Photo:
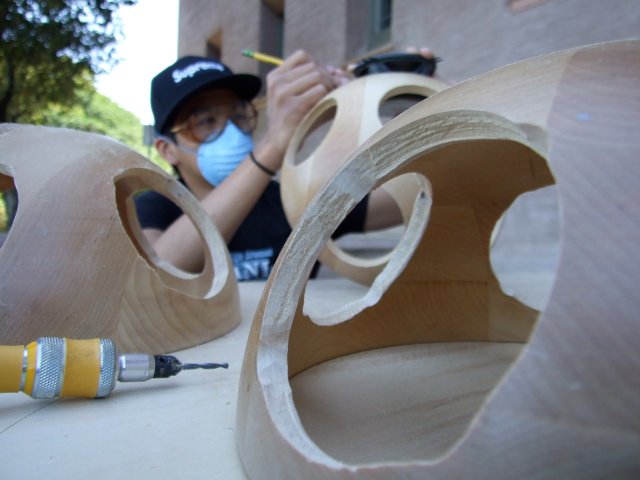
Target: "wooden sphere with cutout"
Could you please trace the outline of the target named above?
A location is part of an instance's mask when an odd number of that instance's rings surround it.
[[[250,333],[239,388],[236,428],[238,454],[249,478],[386,479],[637,478],[640,473],[640,315],[640,254],[640,227],[636,210],[640,202],[640,143],[637,133],[640,115],[640,40],[597,44],[539,56],[475,77],[435,95],[383,127],[361,146],[311,202],[294,229],[265,288]],[[419,218],[365,296],[327,315],[306,316],[301,305],[307,279],[327,237],[367,192],[389,179],[411,171],[426,178],[433,198],[429,218]],[[489,261],[490,235],[498,218],[519,194],[555,182],[560,205],[561,236],[559,260],[551,296],[540,313],[502,292]],[[484,375],[495,362],[503,364],[497,375]],[[457,388],[449,388],[448,382],[461,376],[466,380]],[[304,399],[292,384],[305,384]]]
[[[154,354],[178,350],[211,340],[233,329],[240,321],[238,290],[229,255],[223,239],[191,193],[175,179],[129,148],[107,137],[66,129],[18,125],[1,125],[0,130],[0,176],[4,188],[16,185],[19,201],[17,214],[5,242],[0,249],[0,344],[26,344],[42,336],[81,338],[112,338],[120,351],[139,351]],[[171,200],[192,220],[201,237],[205,261],[203,272],[193,274],[180,270],[158,258],[140,230],[132,195],[144,189],[154,190]]]
[[[326,95],[308,114],[297,129],[287,150],[281,172],[281,196],[285,212],[290,225],[295,225],[314,196],[343,165],[351,153],[389,120],[420,101],[446,88],[445,84],[432,78],[412,73],[384,73],[360,77]],[[388,262],[390,254],[369,258],[362,258],[346,252],[330,240],[319,257],[321,262],[344,277],[367,285],[372,283],[376,276]],[[404,224],[408,222],[416,193],[422,188],[419,181],[409,176],[380,186],[398,204]]]

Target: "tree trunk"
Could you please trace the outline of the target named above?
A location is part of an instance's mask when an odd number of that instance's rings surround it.
[[[5,56],[6,64],[6,84],[7,86],[0,99],[0,123],[1,123],[13,120],[8,117],[8,109],[14,92],[15,82],[15,67],[9,56]]]

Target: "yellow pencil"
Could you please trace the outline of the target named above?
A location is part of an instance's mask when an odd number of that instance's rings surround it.
[[[283,61],[282,59],[268,55],[257,52],[250,50],[246,49],[242,51],[243,55],[247,57],[252,58],[255,60],[276,65],[282,65]]]

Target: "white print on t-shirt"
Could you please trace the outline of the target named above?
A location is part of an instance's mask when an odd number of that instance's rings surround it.
[[[238,281],[259,280],[267,279],[270,273],[271,267],[271,263],[274,253],[273,248],[266,248],[268,249],[252,250],[241,252],[232,252],[231,257],[234,267],[235,274]]]

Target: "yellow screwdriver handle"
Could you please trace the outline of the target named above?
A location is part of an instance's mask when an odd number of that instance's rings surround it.
[[[117,367],[117,357],[115,347],[111,340],[105,339],[76,340],[53,337],[43,337],[25,346],[0,346],[0,392],[16,392],[21,391],[35,398],[53,398],[67,396],[77,396],[90,398],[107,396],[115,386]]]
[[[23,361],[25,346],[0,346],[0,392],[4,393],[11,392],[18,392],[22,390],[21,385],[23,366]]]

